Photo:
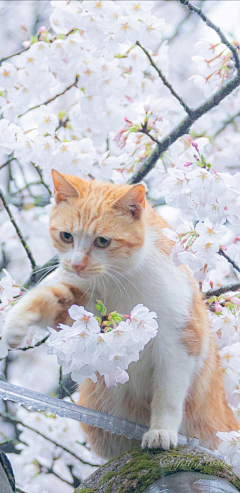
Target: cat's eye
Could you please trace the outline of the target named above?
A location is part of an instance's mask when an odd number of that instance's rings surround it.
[[[103,237],[97,237],[94,242],[94,245],[97,247],[101,248],[105,248],[110,245],[111,239],[107,239]]]
[[[67,243],[73,243],[73,237],[70,233],[66,232],[60,232],[60,236],[63,241]]]

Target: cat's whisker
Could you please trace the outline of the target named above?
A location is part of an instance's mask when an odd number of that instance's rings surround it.
[[[88,302],[89,305],[92,299],[93,295],[96,285],[96,279],[94,276],[93,281],[93,287],[90,298]]]
[[[136,285],[125,275],[121,273],[114,269],[110,269],[111,265],[107,268],[112,272],[114,272],[118,274],[124,278],[138,291],[140,295],[144,297],[142,298],[145,298],[144,294],[140,291]]]
[[[56,269],[56,266],[55,265],[53,266],[46,267],[42,269],[38,269],[40,270],[38,271],[45,270],[47,271],[45,272],[44,273],[38,281],[37,283],[38,285],[41,281],[43,279],[52,271]],[[32,286],[31,285],[29,289],[31,289]],[[36,270],[35,272],[37,272]]]
[[[104,282],[104,280],[101,275],[101,278],[100,278],[102,282],[103,286],[104,294],[104,302],[103,300],[105,306],[106,302],[106,290]],[[104,279],[105,277],[103,273]]]
[[[113,278],[113,279],[121,285],[125,292],[128,298],[130,306],[130,311],[133,307],[132,306],[132,303],[128,292],[125,287],[118,278],[117,280],[116,277],[112,274],[111,274],[108,272],[106,272],[106,274]]]

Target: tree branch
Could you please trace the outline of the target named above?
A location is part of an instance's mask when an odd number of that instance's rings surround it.
[[[237,87],[240,85],[240,76],[237,74],[234,78],[222,87],[211,97],[201,105],[194,110],[192,110],[191,117],[189,115],[184,118],[160,143],[156,145],[155,149],[151,153],[145,160],[143,164],[131,178],[128,183],[133,184],[137,183],[140,181],[154,168],[157,161],[162,154],[180,137],[187,133],[191,126],[196,121],[202,116],[216,106]]]
[[[32,253],[25,240],[15,220],[7,203],[3,193],[0,188],[0,199],[2,200],[3,204],[4,207],[7,212],[10,219],[24,248],[31,263],[32,269],[35,269],[36,267],[36,263]]]
[[[240,272],[240,267],[235,263],[233,259],[232,259],[220,248],[218,252],[218,254],[224,257],[233,267],[234,268],[239,272]]]
[[[240,290],[240,283],[235,283],[230,285],[222,286],[220,287],[215,289],[211,289],[203,294],[205,299],[208,299],[212,297],[213,296],[219,297],[222,294],[224,294],[230,291],[234,292]]]
[[[223,44],[224,44],[229,48],[232,53],[235,63],[236,68],[239,76],[240,76],[240,63],[238,54],[237,50],[227,39],[220,29],[216,25],[212,23],[208,17],[203,13],[201,9],[193,5],[188,1],[190,0],[180,0],[181,3],[185,5],[189,10],[194,12],[204,21],[207,26],[211,28],[217,33],[221,40]]]
[[[139,41],[137,41],[136,44],[137,45],[141,48],[148,58],[150,62],[150,63],[157,72],[163,83],[170,91],[173,96],[177,99],[186,112],[190,115],[191,115],[192,111],[184,102],[180,96],[178,95],[161,71],[157,66],[153,60],[151,56],[147,50],[141,45]]]
[[[76,87],[77,85],[78,80],[78,76],[76,76],[75,81],[74,83],[73,83],[62,91],[63,92],[59,93],[53,97],[46,101],[42,103],[30,108],[23,113],[19,115],[19,118],[23,116],[29,112],[33,110],[38,108],[43,105],[47,105],[62,95],[63,95],[69,90],[73,87]]]

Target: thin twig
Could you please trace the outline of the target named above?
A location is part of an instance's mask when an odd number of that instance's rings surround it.
[[[40,178],[42,184],[47,190],[50,196],[52,196],[52,193],[50,188],[46,183],[43,178],[43,175],[41,170],[40,167],[33,162],[31,160],[31,164],[33,165],[37,172]]]
[[[30,426],[24,423],[18,419],[12,416],[11,414],[3,412],[4,413],[0,413],[0,416],[8,420],[14,424],[19,424],[24,427],[34,432],[42,437],[52,443],[57,447],[59,447],[63,449],[63,450],[71,455],[81,462],[85,465],[89,465],[95,467],[99,467],[99,464],[92,464],[84,460],[72,451],[63,445],[52,439],[44,435],[44,434]]]
[[[223,44],[224,44],[229,48],[232,53],[235,63],[236,68],[239,76],[240,74],[240,63],[238,54],[237,50],[228,40],[219,28],[213,23],[210,20],[202,11],[199,7],[193,5],[188,1],[190,0],[180,0],[181,3],[185,5],[189,10],[194,12],[204,21],[207,26],[211,28],[217,33],[221,40]]]
[[[239,111],[234,115],[232,116],[228,119],[224,121],[222,126],[219,129],[214,135],[213,138],[217,137],[228,125],[235,122],[235,119],[239,117],[240,115],[240,111]]]
[[[20,346],[20,348],[16,348],[16,350],[26,351],[30,349],[33,349],[40,346],[41,345],[45,343],[50,336],[50,334],[47,334],[43,339],[39,341],[33,346],[29,346],[21,348]]]
[[[59,369],[59,386],[62,391],[69,397],[72,403],[76,404],[76,403],[72,397],[72,396],[69,390],[64,386],[63,381],[62,366],[60,366]],[[64,395],[59,396],[62,398],[63,396]]]
[[[234,283],[229,285],[218,287],[220,288],[212,289],[211,289],[203,294],[205,299],[208,299],[214,296],[216,296],[217,297],[230,291],[234,292],[240,290],[240,283]]]
[[[5,167],[12,161],[16,159],[16,158],[12,156],[13,157],[9,157],[9,159],[0,166],[0,170]]]
[[[182,99],[176,92],[166,78],[162,73],[153,60],[151,56],[147,50],[141,45],[139,41],[137,41],[136,44],[137,45],[141,48],[148,58],[151,64],[157,72],[163,83],[170,91],[172,95],[176,98],[187,113],[191,116],[192,110],[186,105]]]
[[[240,267],[235,263],[233,259],[232,259],[220,248],[218,252],[218,254],[224,257],[233,267],[234,268],[239,272],[240,272]]]
[[[26,51],[29,50],[29,46],[28,48],[25,48],[16,53],[3,58],[0,61],[0,65],[5,61],[13,57],[17,56]]]
[[[42,103],[30,108],[23,113],[19,115],[19,118],[23,116],[29,112],[33,110],[38,108],[43,105],[47,105],[62,95],[63,95],[69,90],[73,87],[76,87],[79,77],[77,76],[76,75],[75,82],[73,83],[62,91],[63,92],[59,93],[53,97],[46,101]]]
[[[190,10],[180,22],[176,28],[175,32],[168,38],[168,43],[171,43],[178,35],[181,29],[181,28],[190,17],[191,15],[191,13]]]
[[[152,140],[159,145],[160,145],[160,141],[151,135],[150,133],[144,125],[140,130],[137,131],[140,133],[142,133],[146,135],[152,139],[150,140]]]
[[[3,193],[0,188],[0,198],[2,201],[4,207],[7,212],[10,219],[24,248],[31,263],[32,267],[32,269],[35,269],[37,264],[36,263],[32,253],[23,236],[16,222],[8,205]]]

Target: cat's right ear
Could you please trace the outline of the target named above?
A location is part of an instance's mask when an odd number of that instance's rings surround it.
[[[54,194],[56,203],[66,200],[69,198],[79,198],[80,196],[79,192],[71,182],[67,180],[66,175],[64,175],[53,169],[52,170],[52,175],[54,186]]]

